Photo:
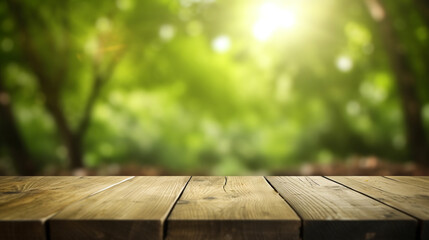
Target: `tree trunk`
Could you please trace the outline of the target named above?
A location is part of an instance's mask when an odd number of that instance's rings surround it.
[[[407,140],[408,149],[411,157],[414,160],[422,163],[429,164],[428,157],[428,148],[426,140],[426,136],[424,126],[422,120],[422,110],[420,100],[417,93],[417,85],[415,80],[415,76],[407,57],[393,28],[393,24],[390,20],[385,8],[379,0],[366,0],[367,5],[372,16],[377,23],[380,30],[380,35],[386,50],[393,70],[395,74],[398,89],[402,104]]]
[[[83,167],[83,148],[82,143],[86,132],[90,124],[92,115],[93,108],[101,90],[101,88],[110,77],[118,60],[123,52],[118,50],[113,56],[105,72],[99,72],[98,59],[94,59],[95,65],[95,69],[93,79],[93,85],[89,96],[85,104],[82,120],[78,125],[77,129],[72,129],[72,126],[68,123],[66,115],[61,107],[60,102],[63,85],[63,81],[55,81],[63,79],[66,74],[68,65],[67,58],[62,56],[59,57],[63,62],[57,66],[58,70],[57,74],[52,75],[46,70],[53,66],[48,66],[44,63],[42,55],[37,50],[41,48],[36,46],[32,39],[29,27],[34,19],[27,18],[32,14],[26,15],[21,1],[17,0],[8,0],[7,3],[12,16],[19,27],[23,54],[36,77],[41,91],[45,97],[45,106],[53,118],[55,122],[61,138],[67,149],[69,163],[72,168],[79,168]],[[66,46],[62,47],[65,56],[69,50],[68,43],[69,26],[67,18],[64,18],[63,24],[66,42]],[[48,41],[46,42],[55,42],[53,37],[48,32],[44,34]],[[39,24],[44,21],[38,21]]]
[[[71,139],[67,140],[68,148],[67,146],[68,152],[68,154],[70,162],[71,168],[74,169],[82,168],[84,167],[83,162],[83,155],[82,142],[80,137],[73,136]]]
[[[48,68],[43,63],[41,56],[37,52],[36,48],[31,40],[32,38],[28,28],[28,24],[29,20],[24,16],[23,10],[20,1],[10,0],[6,2],[8,3],[13,17],[20,27],[20,37],[24,56],[36,76],[41,91],[45,97],[45,106],[55,122],[61,138],[66,148],[69,162],[72,168],[79,168],[83,167],[83,153],[81,143],[81,141],[83,134],[75,134],[67,121],[67,118],[60,105],[61,86],[59,85],[60,81],[53,81],[54,78],[45,71]],[[47,38],[51,37],[48,34]]]
[[[418,10],[424,21],[426,26],[426,29],[429,29],[429,1],[427,0],[414,0],[415,4],[415,6]],[[422,62],[423,60],[426,64],[429,64],[429,53],[428,55],[429,49],[429,45],[425,44],[421,44],[422,58]],[[422,79],[426,89],[429,89],[429,69],[426,68],[426,71],[424,76],[423,79]],[[428,102],[429,98],[429,95],[428,97],[426,93],[425,95],[424,102]]]
[[[12,158],[14,167],[18,173],[18,174],[23,175],[31,176],[36,174],[36,168],[31,158],[27,147],[24,141],[21,136],[17,123],[15,116],[14,116],[12,107],[10,102],[10,98],[3,87],[2,76],[0,76],[0,123],[1,135],[4,139],[2,140],[8,148],[9,153]]]
[[[46,100],[45,105],[48,110],[53,118],[56,125],[61,138],[67,150],[67,154],[70,166],[72,169],[81,168],[83,167],[83,160],[82,137],[83,135],[75,133],[71,128],[68,122],[64,113],[58,104],[59,104],[59,100],[53,95],[49,95],[51,96],[46,96]]]

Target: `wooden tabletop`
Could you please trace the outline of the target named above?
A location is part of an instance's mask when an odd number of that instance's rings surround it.
[[[170,239],[224,239],[228,240],[253,239],[298,239],[311,240],[315,239],[350,240],[356,239],[421,240],[429,240],[429,177],[359,177],[319,176],[309,177],[261,176],[227,177],[219,176],[205,177],[175,176],[145,177],[0,177],[0,240],[29,239],[33,240],[98,239]]]

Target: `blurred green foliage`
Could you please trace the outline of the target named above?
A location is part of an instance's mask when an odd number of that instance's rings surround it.
[[[154,165],[174,172],[201,172],[209,174],[247,174],[259,171],[271,172],[310,161],[325,163],[346,159],[351,156],[374,155],[384,159],[407,161],[406,138],[400,100],[393,72],[375,21],[362,1],[329,0],[319,1],[272,1],[274,8],[283,9],[288,18],[276,18],[276,11],[266,1],[176,0],[57,1],[7,0],[18,3],[19,9],[12,10],[5,0],[0,2],[0,67],[7,95],[3,95],[12,105],[21,134],[38,169],[66,168],[69,164],[67,147],[60,135],[56,122],[46,108],[46,93],[42,92],[33,67],[29,66],[23,42],[31,42],[40,60],[42,71],[62,82],[58,100],[71,128],[76,128],[83,117],[87,100],[92,91],[94,74],[109,72],[91,110],[91,121],[82,141],[84,166],[94,168],[108,163]],[[425,127],[429,129],[428,52],[428,28],[412,0],[384,1],[403,49],[408,56],[417,79]],[[11,169],[13,160],[4,141],[0,146],[0,168]],[[28,19],[28,26],[19,25],[14,11]],[[279,27],[272,21],[287,21]],[[63,74],[55,75],[60,68],[66,68]],[[271,13],[274,19],[260,19]],[[28,32],[27,37],[21,33],[24,27]]]

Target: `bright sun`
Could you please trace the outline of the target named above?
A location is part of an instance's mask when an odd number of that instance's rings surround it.
[[[279,6],[273,3],[265,3],[260,7],[259,12],[259,16],[257,20],[253,26],[253,34],[255,38],[261,41],[265,41],[269,39],[276,31],[281,30],[288,30],[294,28],[296,24],[296,17],[294,12],[290,9],[286,9]]]

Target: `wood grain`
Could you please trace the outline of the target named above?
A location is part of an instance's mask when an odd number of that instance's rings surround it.
[[[111,240],[128,239],[163,239],[163,223],[186,185],[190,177],[135,177],[135,178],[107,191],[92,196],[69,206],[49,220],[51,240],[80,239],[107,239]]]
[[[329,177],[329,178],[346,186],[369,196],[377,200],[402,211],[417,218],[421,221],[421,230],[420,228],[421,239],[429,239],[429,190],[420,186],[416,186],[415,184],[418,180],[413,180],[411,184],[407,184],[405,179],[400,181],[383,177]]]
[[[396,210],[352,190],[324,178],[315,176],[317,177],[267,177],[267,179],[272,185],[294,209],[303,220],[303,236],[304,240],[323,239],[387,239],[393,240],[402,239],[414,239],[417,226],[416,220]]]
[[[427,191],[428,189],[429,191],[429,178],[421,177],[403,176],[387,176],[385,177],[393,180],[406,184],[412,185],[423,188]]]
[[[299,239],[299,235],[300,219],[288,205],[270,186],[263,177],[193,177],[189,183],[183,194],[177,203],[168,219],[167,234],[167,239],[271,239]]]
[[[44,222],[48,218],[63,208],[72,203],[82,199],[98,191],[101,191],[115,184],[117,184],[129,178],[130,177],[31,177],[0,177],[0,239],[4,240],[31,239],[37,240],[46,238]]]

